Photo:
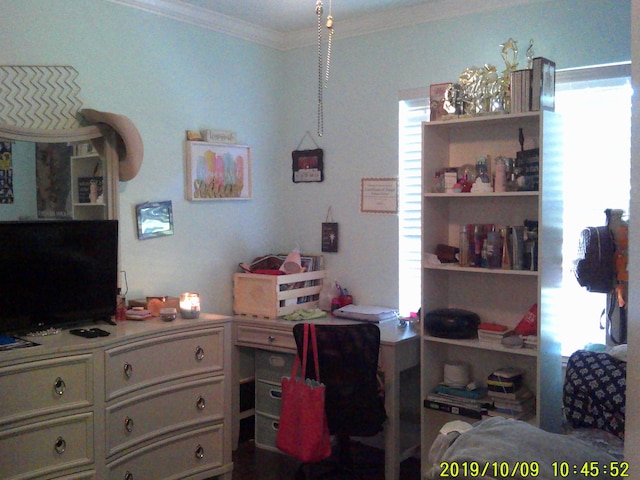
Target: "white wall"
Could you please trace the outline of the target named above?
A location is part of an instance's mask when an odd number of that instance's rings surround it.
[[[275,227],[281,219],[275,206],[279,198],[277,159],[282,119],[283,87],[283,53],[160,16],[108,2],[95,0],[0,0],[4,27],[0,31],[0,65],[23,64],[72,65],[79,73],[78,81],[84,106],[125,115],[135,123],[143,138],[145,150],[144,161],[138,176],[130,182],[120,184],[120,217],[122,265],[127,272],[130,299],[151,295],[176,295],[184,291],[199,291],[203,296],[203,309],[231,313],[231,275],[239,262],[256,256],[277,247]],[[191,203],[184,200],[183,184],[184,180],[183,142],[186,130],[202,128],[230,129],[237,132],[238,140],[252,146],[254,174],[254,200],[236,201]],[[175,236],[141,241],[136,238],[135,205],[145,201],[172,200],[174,210]]]
[[[85,106],[126,115],[138,126],[145,144],[145,160],[137,178],[120,186],[122,263],[127,272],[131,298],[196,290],[202,294],[204,310],[231,313],[231,275],[238,263],[258,255],[299,245],[304,251],[320,251],[320,227],[330,204],[340,228],[340,252],[326,255],[332,278],[338,278],[360,302],[397,305],[397,217],[359,214],[360,178],[397,176],[397,91],[455,79],[467,67],[489,63],[502,67],[499,45],[511,37],[519,41],[521,49],[534,37],[536,53],[555,59],[559,68],[629,60],[629,0],[558,0],[439,20],[420,25],[335,41],[329,87],[325,92],[325,134],[321,139],[315,135],[317,80],[315,46],[282,52],[114,3],[96,0],[0,0],[4,26],[0,30],[0,64],[62,64],[77,68]],[[253,149],[253,201],[190,203],[183,199],[183,142],[185,129],[228,128]],[[176,234],[169,237],[138,242],[135,233],[134,208],[139,202],[173,200]],[[291,180],[291,155],[308,129],[325,152],[325,182],[318,184],[293,184]]]
[[[306,130],[316,132],[316,46],[291,51],[287,56],[287,100],[282,158],[283,227],[281,231],[282,243],[290,236],[306,248],[318,249],[320,245],[320,225],[330,204],[340,228],[340,253],[326,255],[331,276],[349,288],[357,301],[397,306],[397,220],[396,216],[364,215],[359,213],[360,180],[364,177],[397,177],[398,124],[398,91],[456,80],[464,69],[489,63],[503,69],[504,63],[500,55],[500,45],[511,36],[519,42],[521,63],[530,38],[534,38],[536,54],[555,59],[558,68],[564,68],[629,60],[629,1],[559,0],[434,21],[426,24],[336,41],[332,53],[332,75],[325,96],[324,137],[315,139],[325,151],[325,182],[318,185],[293,184],[288,178],[286,157],[296,146]],[[335,18],[335,25],[339,32],[340,18]]]

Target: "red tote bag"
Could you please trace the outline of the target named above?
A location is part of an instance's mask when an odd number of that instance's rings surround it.
[[[282,403],[280,419],[276,441],[276,446],[284,452],[304,462],[314,463],[329,457],[331,453],[330,438],[325,410],[325,387],[320,381],[315,325],[305,323],[304,328],[301,378],[296,378],[300,358],[296,355],[292,371],[291,378],[282,378]],[[305,379],[309,336],[311,341],[317,381]]]

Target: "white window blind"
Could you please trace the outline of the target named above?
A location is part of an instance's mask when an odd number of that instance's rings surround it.
[[[399,310],[401,315],[406,316],[420,308],[421,300],[421,156],[421,123],[429,119],[429,104],[427,98],[400,101],[399,110],[399,287]]]

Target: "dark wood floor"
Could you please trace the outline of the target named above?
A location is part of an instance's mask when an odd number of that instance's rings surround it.
[[[238,450],[233,453],[234,468],[233,473],[233,480],[293,480],[299,464],[297,460],[282,454],[255,447],[253,440],[247,440],[240,443]],[[352,445],[352,451],[354,455],[354,463],[361,465],[368,465],[366,470],[360,470],[363,480],[384,480],[384,452],[380,450],[357,443]],[[420,480],[420,461],[415,458],[410,458],[401,463],[400,480]]]

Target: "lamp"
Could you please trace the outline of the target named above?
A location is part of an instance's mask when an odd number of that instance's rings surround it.
[[[198,293],[185,292],[181,294],[180,299],[180,313],[182,318],[187,319],[195,319],[199,318],[200,310],[200,297]]]

